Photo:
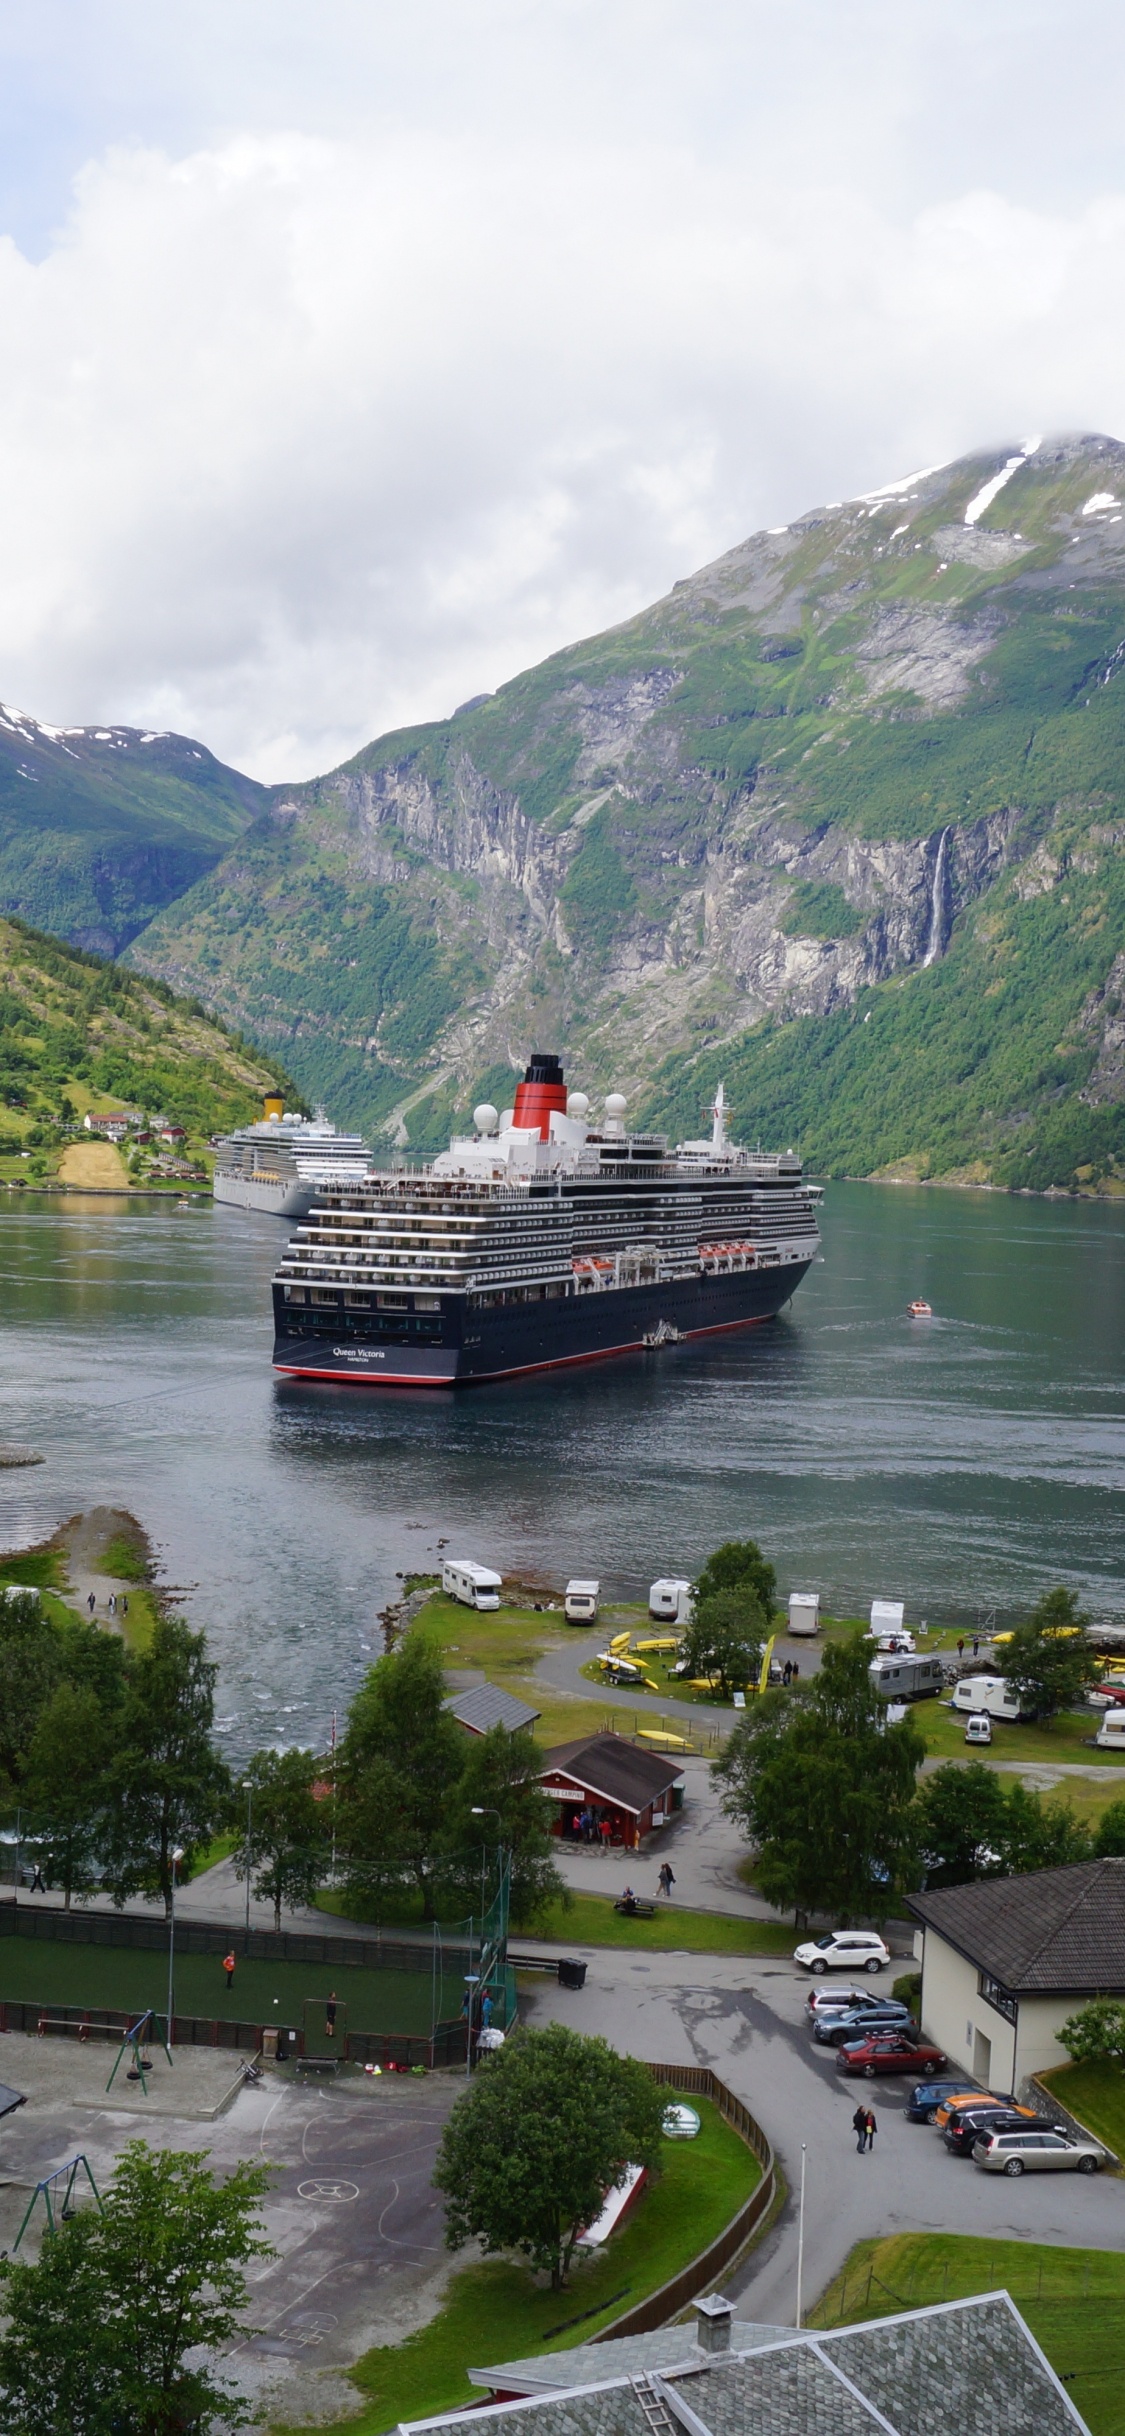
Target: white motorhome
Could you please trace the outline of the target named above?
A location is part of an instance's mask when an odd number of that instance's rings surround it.
[[[1125,1709],[1115,1708],[1106,1711],[1095,1739],[1096,1746],[1103,1749],[1114,1749],[1125,1752]]]
[[[819,1594],[809,1593],[791,1593],[788,1602],[788,1631],[791,1637],[814,1636],[819,1628]]]
[[[497,1610],[500,1604],[499,1594],[503,1580],[499,1573],[468,1560],[444,1560],[442,1570],[442,1589],[445,1594],[476,1610]]]
[[[592,1624],[597,1618],[600,1582],[596,1580],[572,1579],[566,1585],[564,1601],[564,1611],[567,1622],[579,1624]]]
[[[955,1710],[966,1712],[986,1712],[990,1717],[1007,1722],[1018,1722],[1022,1712],[1018,1695],[1006,1678],[993,1675],[976,1675],[963,1678],[954,1687],[951,1704]]]
[[[688,1579],[661,1577],[650,1585],[648,1605],[650,1618],[656,1621],[684,1624],[690,1621],[692,1605],[691,1584]]]
[[[870,1633],[877,1638],[887,1634],[902,1634],[904,1623],[904,1602],[877,1598],[872,1601],[870,1613]]]
[[[874,1689],[881,1697],[897,1702],[939,1694],[944,1685],[944,1668],[940,1658],[915,1656],[905,1653],[877,1655],[871,1662],[868,1671]]]

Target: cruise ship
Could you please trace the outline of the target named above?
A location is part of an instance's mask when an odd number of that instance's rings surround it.
[[[292,1219],[307,1216],[331,1186],[358,1181],[371,1172],[370,1154],[360,1135],[341,1133],[319,1113],[312,1121],[285,1111],[281,1099],[266,1098],[264,1118],[218,1139],[212,1190],[215,1200]]]
[[[711,1137],[670,1148],[666,1136],[626,1130],[624,1097],[611,1092],[596,1126],[584,1093],[568,1093],[557,1056],[535,1053],[504,1119],[487,1103],[474,1110],[475,1134],[456,1140],[427,1167],[333,1183],[289,1243],[274,1280],[275,1367],[294,1376],[374,1384],[453,1387],[743,1327],[773,1318],[790,1298],[817,1253],[819,1189],[805,1184],[797,1156],[739,1149],[728,1142],[722,1088],[713,1107]]]

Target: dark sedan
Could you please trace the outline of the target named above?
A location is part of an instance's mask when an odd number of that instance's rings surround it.
[[[873,2077],[880,2073],[915,2071],[929,2067],[937,2072],[948,2061],[942,2051],[919,2042],[901,2033],[891,2032],[872,2036],[841,2046],[837,2056],[837,2069],[842,2072]]]
[[[854,2009],[842,2014],[833,2014],[815,2019],[813,2034],[816,2042],[836,2046],[879,2030],[905,2030],[912,2026],[912,2018],[906,2006],[889,1999],[872,2008]]]
[[[981,2107],[958,2108],[942,2130],[942,2140],[951,2153],[971,2157],[977,2140],[987,2133],[1027,2130],[1027,2114],[1003,2105],[985,2105]]]
[[[921,2082],[912,2091],[905,2110],[906,2119],[911,2122],[932,2124],[939,2106],[946,2100],[961,2093],[964,2087],[964,2077],[957,2079],[934,2079]],[[982,2092],[982,2103],[987,2103],[986,2095]]]

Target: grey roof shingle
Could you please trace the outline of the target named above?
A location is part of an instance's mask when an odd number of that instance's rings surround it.
[[[570,1776],[595,1796],[638,1814],[684,1776],[683,1765],[667,1756],[636,1747],[611,1731],[554,1747],[547,1754],[542,1774],[546,1778],[558,1773]]]
[[[983,2430],[990,2436],[1074,2436],[1075,2419],[1070,2406],[1046,2373],[1022,2320],[1005,2297],[994,2297],[927,2313],[924,2319],[909,2316],[859,2331],[843,2330],[823,2339],[823,2348],[903,2436],[949,2436],[949,2430]]]
[[[461,1724],[471,1731],[486,1733],[499,1723],[512,1732],[527,1728],[537,1720],[541,1713],[509,1692],[485,1681],[459,1693],[451,1694],[443,1704]]]
[[[1125,1993],[1125,1858],[1109,1858],[1005,1878],[991,1879],[908,1897],[908,1908],[921,1921],[1013,1993],[1042,1994]]]
[[[662,2396],[669,2421],[695,2436],[1075,2436],[1089,2433],[1007,2294],[995,2293],[828,2333],[793,2332],[753,2350],[706,2356],[697,2351],[685,2363],[646,2368],[658,2415]],[[561,2386],[576,2358],[566,2352],[512,2367],[549,2366],[561,2385],[535,2399],[490,2408],[473,2405],[436,2423],[470,2436],[652,2436],[653,2420],[645,2414],[629,2375],[589,2386],[575,2374],[575,2390]],[[582,2352],[620,2353],[624,2345],[580,2346]],[[689,2328],[665,2330],[690,2340]]]
[[[662,2371],[691,2360],[697,2349],[694,2326],[680,2324],[642,2334],[577,2345],[570,2349],[468,2370],[470,2382],[494,2391],[557,2390],[655,2369]],[[751,2321],[734,2320],[731,2329],[731,2350],[742,2352],[785,2339],[788,2330]]]

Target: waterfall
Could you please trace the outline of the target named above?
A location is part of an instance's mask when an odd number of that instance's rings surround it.
[[[926,948],[922,961],[923,968],[932,964],[941,953],[943,942],[947,858],[948,846],[951,830],[947,827],[941,834],[933,871],[929,929]]]

